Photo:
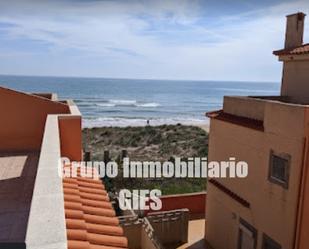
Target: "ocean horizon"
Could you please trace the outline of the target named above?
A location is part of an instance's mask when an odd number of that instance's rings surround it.
[[[90,127],[113,126],[121,127],[132,126],[145,126],[149,120],[150,125],[176,124],[180,123],[186,125],[205,125],[209,122],[205,115],[206,112],[222,108],[223,96],[228,95],[237,95],[241,96],[256,95],[260,96],[271,95],[279,95],[280,91],[280,82],[257,82],[213,81],[209,80],[205,81],[175,80],[122,79],[100,78],[58,77],[36,76],[16,76],[0,75],[0,86],[11,88],[17,90],[29,92],[50,92],[57,93],[59,99],[73,99],[83,115],[83,127]]]

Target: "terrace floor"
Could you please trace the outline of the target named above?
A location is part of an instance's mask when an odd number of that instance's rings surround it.
[[[39,156],[38,152],[10,153],[1,153],[0,154],[0,247],[5,243],[16,243],[16,246],[24,243],[26,234],[27,226],[31,203]]]

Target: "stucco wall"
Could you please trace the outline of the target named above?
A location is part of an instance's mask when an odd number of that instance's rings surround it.
[[[59,116],[59,126],[60,134],[61,142],[60,140],[61,148],[61,156],[63,157],[67,157],[71,160],[77,161],[81,161],[82,159],[82,145],[81,116]]]
[[[50,114],[54,114],[69,113],[69,108],[67,105],[51,101],[47,99],[40,97],[17,92],[4,88],[0,88],[0,97],[1,101],[0,110],[1,121],[0,126],[0,137],[1,141],[0,146],[0,151],[24,151],[39,150],[41,146],[44,129],[47,115]]]
[[[301,183],[302,181],[302,188],[300,192],[300,200],[299,205],[300,209],[298,215],[298,221],[299,225],[297,229],[297,231],[296,248],[303,249],[307,249],[309,244],[309,110],[306,110],[306,126],[305,128],[306,140],[304,148],[303,165],[302,178]]]
[[[271,134],[275,134],[282,137],[288,137],[291,139],[299,139],[304,138],[305,134],[304,135],[305,123],[305,111],[307,107],[303,105],[290,104],[277,102],[267,102],[265,105],[264,122],[264,126],[265,132]]]
[[[234,115],[258,120],[262,120],[264,119],[264,115],[265,101],[259,99],[253,98],[244,97],[232,96],[225,96],[224,98],[223,109],[225,113],[233,114]]]
[[[248,162],[249,166],[249,174],[247,178],[241,179],[216,179],[223,185],[250,203],[250,208],[246,208],[213,185],[208,183],[207,197],[206,228],[206,238],[215,249],[237,249],[239,217],[244,219],[258,230],[258,241],[257,248],[260,249],[262,245],[262,233],[266,234],[281,244],[283,249],[293,249],[297,210],[298,195],[304,140],[303,135],[304,119],[303,108],[298,112],[276,103],[271,103],[265,109],[265,132],[258,131],[229,123],[213,119],[211,120],[210,129],[209,161],[216,160],[227,160],[231,157]],[[291,155],[290,177],[288,189],[272,183],[268,180],[270,150],[287,153]]]
[[[141,243],[141,249],[157,249],[153,243],[149,236],[145,230],[146,229],[141,228],[141,239],[140,237]]]
[[[127,224],[124,226],[123,227],[124,231],[124,235],[128,238],[129,248],[136,249],[140,249],[142,245],[142,238],[144,235],[144,234],[142,235],[142,230],[144,230],[142,226],[142,223],[138,222],[135,223]],[[144,239],[143,241],[145,241],[145,237]]]
[[[157,237],[161,244],[165,245],[169,244],[186,243],[188,240],[188,231],[189,213],[188,209],[181,209],[183,210],[178,210],[167,212],[158,212],[149,214],[146,218],[148,219],[155,232],[156,237]]]
[[[309,79],[308,75],[309,69],[309,58],[306,58],[306,60],[289,60],[284,62],[283,71],[283,77],[281,91],[281,95],[291,96],[292,100],[298,102],[309,103]]]

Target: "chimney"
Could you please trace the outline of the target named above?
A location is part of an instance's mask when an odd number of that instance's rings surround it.
[[[301,46],[303,44],[303,40],[304,24],[305,14],[301,12],[294,14],[292,14],[287,16],[286,32],[285,43],[285,49],[289,49],[295,47]]]

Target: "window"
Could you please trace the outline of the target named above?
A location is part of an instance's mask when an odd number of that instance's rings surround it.
[[[240,219],[239,224],[238,246],[238,249],[254,249],[256,248],[257,240],[257,230],[252,226],[242,219]]]
[[[271,151],[270,154],[269,178],[270,181],[274,183],[278,184],[284,187],[284,188],[288,188],[289,175],[290,159],[290,155],[286,154],[278,154]]]
[[[281,245],[279,244],[275,241],[265,234],[263,234],[263,242],[262,249],[281,249]]]

